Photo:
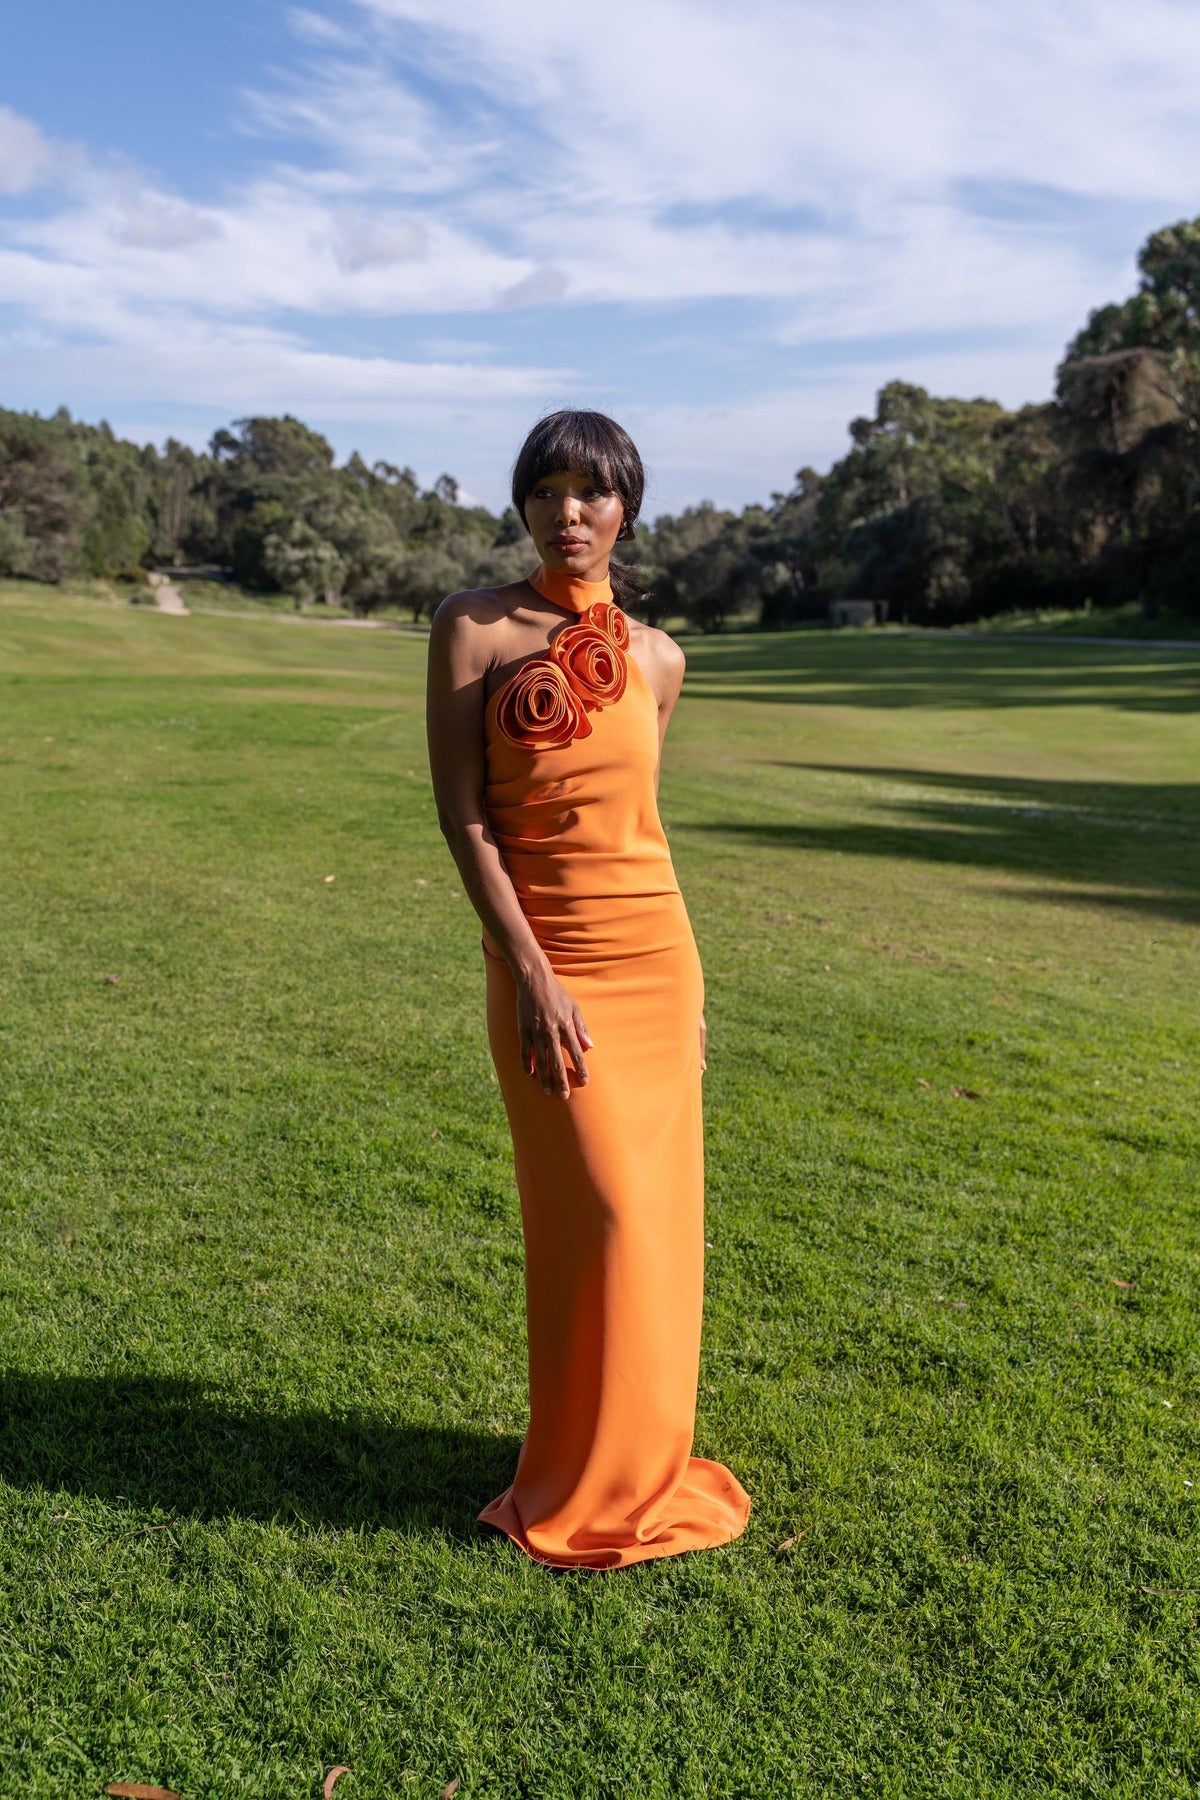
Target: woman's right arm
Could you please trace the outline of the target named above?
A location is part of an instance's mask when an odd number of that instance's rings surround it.
[[[583,1050],[593,1044],[579,1009],[558,980],[531,929],[486,818],[483,797],[486,775],[486,751],[483,722],[489,661],[488,630],[476,595],[455,593],[441,602],[432,620],[427,669],[427,732],[432,782],[439,824],[476,912],[510,968],[517,987],[517,1020],[523,1067],[539,1079],[546,1093],[571,1094],[565,1059],[569,1055],[583,1084],[588,1080]]]

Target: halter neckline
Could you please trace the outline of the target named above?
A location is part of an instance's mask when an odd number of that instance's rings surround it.
[[[611,603],[613,599],[611,582],[607,574],[600,581],[586,581],[567,572],[547,569],[544,563],[540,563],[527,578],[530,585],[543,597],[572,612],[581,615],[597,602],[602,601]]]

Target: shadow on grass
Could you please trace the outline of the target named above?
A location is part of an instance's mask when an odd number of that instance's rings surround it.
[[[1106,892],[1069,891],[1045,885],[1021,897],[1130,910],[1189,923],[1200,922],[1200,784],[1067,782],[915,769],[777,761],[773,766],[854,778],[875,789],[865,802],[887,814],[877,822],[846,824],[715,821],[676,827],[679,831],[710,831],[786,848],[954,864],[1103,887]]]
[[[437,1426],[391,1426],[366,1413],[240,1411],[210,1400],[200,1384],[176,1376],[45,1376],[7,1370],[0,1379],[0,1479],[15,1487],[67,1492],[180,1518],[292,1519],[311,1525],[390,1527],[414,1523],[462,1540],[486,1532],[474,1515],[511,1480],[519,1444],[515,1438]]]
[[[1091,705],[1134,711],[1187,713],[1200,710],[1200,649],[1180,651],[1087,647],[1070,644],[1024,644],[1000,639],[956,642],[903,637],[855,638],[788,633],[751,640],[689,640],[687,691],[693,698],[887,709],[914,707],[945,709]]]

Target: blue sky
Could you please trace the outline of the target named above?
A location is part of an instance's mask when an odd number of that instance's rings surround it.
[[[892,376],[1013,405],[1047,396],[1062,347],[1093,307],[1132,289],[1136,248],[1152,228],[1200,210],[1200,8],[1191,0],[988,0],[742,0],[608,0],[603,8],[546,7],[544,0],[349,0],[295,7],[264,0],[207,0],[204,6],[46,0],[0,13],[0,404],[49,412],[60,404],[145,442],[174,435],[201,446],[217,426],[250,411],[293,412],[326,432],[338,451],[411,464],[426,483],[448,469],[474,498],[499,505],[515,446],[534,417],[555,404],[601,405],[631,426],[652,472],[647,511],[673,510],[703,498],[738,506],[843,453],[848,423]]]

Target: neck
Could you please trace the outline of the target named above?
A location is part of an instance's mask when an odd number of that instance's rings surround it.
[[[599,579],[587,580],[565,571],[550,570],[542,562],[527,578],[530,584],[539,594],[565,609],[581,614],[598,601],[612,601],[611,583],[607,570]]]

